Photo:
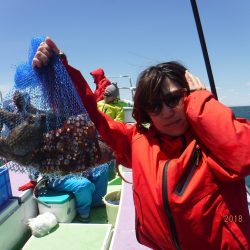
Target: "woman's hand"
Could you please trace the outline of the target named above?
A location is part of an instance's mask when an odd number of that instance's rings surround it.
[[[186,71],[185,73],[185,77],[190,89],[190,93],[191,92],[198,90],[205,90],[206,88],[205,86],[198,77],[192,75],[190,72]]]
[[[48,65],[50,59],[53,54],[54,53],[59,54],[60,50],[59,49],[50,37],[46,37],[45,41],[40,44],[34,57],[32,61],[32,66],[33,68],[37,67],[40,68],[44,66]]]

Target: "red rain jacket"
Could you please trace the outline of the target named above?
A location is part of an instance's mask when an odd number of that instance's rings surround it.
[[[96,84],[96,90],[94,92],[95,97],[97,102],[102,100],[104,99],[103,95],[106,88],[108,86],[111,84],[109,80],[105,77],[103,69],[99,68],[90,73],[93,77]]]
[[[236,250],[241,249],[250,250],[250,220],[248,211],[244,177],[250,174],[250,123],[245,119],[235,119],[231,110],[215,100],[210,92],[204,90],[194,92],[185,99],[186,114],[192,128],[182,137],[172,138],[158,134],[153,128],[143,134],[138,131],[135,125],[131,125],[115,122],[111,119],[97,110],[95,100],[87,83],[78,71],[71,67],[66,66],[79,94],[92,119],[103,138],[115,152],[119,162],[127,167],[133,167],[133,180],[134,202],[136,213],[136,228],[137,238],[139,242],[153,249],[171,250],[178,249],[192,250],[197,249],[208,250],[231,249]],[[201,150],[200,155],[194,139],[196,139]]]

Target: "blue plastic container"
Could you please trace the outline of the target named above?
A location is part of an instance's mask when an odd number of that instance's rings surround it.
[[[0,206],[1,206],[8,200],[12,197],[12,192],[10,182],[9,174],[8,169],[4,167],[0,167]]]

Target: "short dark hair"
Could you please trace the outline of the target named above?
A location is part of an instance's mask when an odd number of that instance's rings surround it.
[[[137,123],[138,129],[144,129],[143,124],[150,123],[150,118],[147,112],[147,108],[154,103],[159,101],[163,95],[162,86],[165,79],[168,79],[177,84],[181,87],[187,89],[189,94],[189,88],[185,78],[185,72],[187,68],[181,64],[175,61],[168,62],[162,63],[150,67],[146,69],[139,75],[136,86],[136,90],[134,98],[134,103],[133,116]]]

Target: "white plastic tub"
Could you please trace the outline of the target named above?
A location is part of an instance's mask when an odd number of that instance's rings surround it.
[[[38,196],[38,205],[39,213],[41,214],[46,212],[50,212],[54,214],[56,217],[58,222],[64,223],[68,223],[72,222],[76,215],[75,202],[75,200],[74,195],[66,192],[61,192],[52,190],[48,190],[45,194],[43,194],[40,196]]]

